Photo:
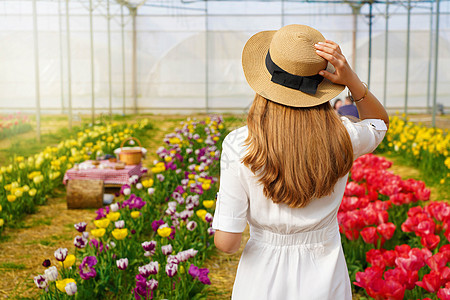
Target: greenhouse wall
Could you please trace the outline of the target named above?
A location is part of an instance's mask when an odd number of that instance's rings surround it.
[[[357,16],[356,53],[353,53],[353,14],[349,5],[340,2],[316,3],[273,1],[206,1],[196,2],[174,1],[148,1],[137,9],[136,22],[136,95],[133,94],[133,19],[128,8],[122,8],[116,1],[110,1],[110,13],[111,65],[109,63],[106,1],[93,1],[93,57],[91,52],[89,0],[69,1],[69,29],[70,49],[68,49],[66,2],[39,0],[37,4],[39,58],[40,104],[43,113],[67,113],[70,99],[74,113],[90,113],[93,100],[96,113],[107,113],[110,107],[113,113],[155,112],[181,112],[206,111],[210,112],[245,111],[253,99],[253,92],[246,83],[241,66],[241,51],[249,37],[259,31],[277,29],[288,24],[304,24],[317,28],[326,38],[337,41],[363,81],[368,81],[369,25],[369,5],[364,5]],[[33,112],[36,106],[35,72],[32,1],[0,1],[0,112],[18,111]],[[402,111],[405,104],[407,24],[407,10],[404,5],[391,4],[389,8],[388,52],[385,57],[385,4],[374,4],[373,8],[370,88],[389,109]],[[422,1],[412,1],[408,95],[407,103],[408,111],[425,111],[432,104],[434,77],[435,29],[435,4]],[[447,69],[450,64],[450,1],[441,1],[440,10],[437,91],[437,103],[450,107],[450,76]],[[386,98],[384,100],[385,62],[387,58]],[[124,39],[125,51],[122,51],[122,27]],[[109,69],[112,75],[110,96]],[[122,25],[121,11],[125,12]],[[69,92],[69,65],[71,79]]]

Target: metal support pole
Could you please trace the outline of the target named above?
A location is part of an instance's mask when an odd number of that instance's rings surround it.
[[[352,69],[356,71],[357,51],[357,42],[356,44],[357,38],[357,27],[358,21],[357,23],[357,18],[360,9],[356,7],[352,6],[353,22],[352,42],[353,55],[352,60]]]
[[[206,0],[205,3],[205,109],[206,113],[209,113],[209,62],[209,34],[208,27],[209,29],[208,22],[208,1]]]
[[[371,69],[372,49],[372,27],[373,9],[373,5],[371,1],[369,4],[369,36],[368,55],[368,75],[367,84],[370,89],[371,73]]]
[[[137,111],[137,56],[137,37],[136,26],[137,10],[138,9],[134,8],[130,11],[132,15],[133,33],[132,31],[133,36],[132,55],[132,89],[134,108],[134,112],[136,115]]]
[[[33,0],[33,23],[34,45],[34,49],[35,71],[35,82],[36,104],[36,136],[39,144],[41,140],[40,123],[41,112],[40,111],[40,96],[39,63],[39,50],[38,41],[37,18],[37,13],[36,0]]]
[[[109,116],[111,120],[112,118],[112,76],[111,49],[111,40],[110,19],[110,0],[107,0],[107,24],[108,44],[108,65],[109,85]]]
[[[71,82],[71,56],[70,35],[70,22],[69,15],[70,17],[69,10],[69,0],[66,0],[66,26],[67,46],[67,50],[68,72],[68,122],[68,126],[70,131],[72,128],[72,103]]]
[[[63,64],[63,48],[62,27],[62,20],[61,5],[61,1],[58,1],[58,10],[59,28],[59,32],[60,52],[60,79],[61,99],[61,113],[63,114],[65,113],[64,94],[64,80],[63,71],[64,73]]]
[[[429,41],[429,55],[428,68],[427,89],[427,113],[431,113],[431,107],[430,103],[431,99],[431,87],[432,67],[432,56],[433,50],[432,52],[433,42],[433,33],[432,35],[433,29],[433,6],[431,3],[430,10],[430,20]]]
[[[125,25],[124,20],[124,16],[123,9],[124,5],[121,5],[121,33],[122,41],[121,39],[122,45],[122,92],[123,100],[122,115],[125,115],[126,111],[126,96],[125,67],[125,42],[124,29]]]
[[[281,27],[284,27],[285,25],[285,0],[282,0],[281,3]]]
[[[389,32],[388,28],[389,24],[389,2],[386,2],[385,13],[385,40],[384,67],[384,87],[383,104],[386,108],[387,100],[387,88],[388,60],[388,42]]]
[[[409,79],[409,73],[410,53],[410,34],[411,4],[411,0],[408,0],[408,4],[407,11],[408,9],[407,18],[407,43],[406,48],[407,46],[406,53],[406,57],[405,86],[405,94],[404,105],[404,109],[405,119],[407,116],[408,97]]]
[[[89,1],[90,5],[89,7],[90,29],[90,37],[91,65],[91,121],[93,125],[95,121],[95,78],[94,57],[94,49],[93,28],[93,9],[92,0]]]
[[[440,6],[440,0],[436,0],[436,25],[435,48],[435,52],[434,63],[435,61],[434,70],[434,77],[433,98],[433,105],[432,122],[432,126],[435,127],[436,125],[436,107],[437,96],[438,74],[438,66],[439,34],[439,28]]]

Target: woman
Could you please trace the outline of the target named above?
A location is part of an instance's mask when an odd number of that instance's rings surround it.
[[[333,109],[334,109],[336,113],[338,112],[339,108],[343,106],[343,103],[341,99],[339,98],[335,100],[333,105]]]
[[[239,249],[242,234],[248,222],[250,226],[250,238],[241,257],[233,289],[233,299],[351,299],[351,286],[341,244],[336,215],[345,189],[349,171],[354,159],[375,149],[382,140],[387,129],[388,115],[381,104],[351,69],[337,44],[324,38],[317,30],[303,25],[288,25],[277,31],[266,31],[255,34],[244,47],[242,61],[245,76],[256,95],[247,119],[247,125],[230,133],[223,142],[220,184],[213,226],[216,230],[215,241],[217,248],[227,253],[234,253]],[[344,86],[348,87],[355,100],[362,122],[352,123],[346,117],[339,118],[328,102],[343,90]]]

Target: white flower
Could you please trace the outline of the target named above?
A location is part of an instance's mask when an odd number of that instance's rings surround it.
[[[130,188],[126,188],[123,190],[123,194],[126,195],[130,195],[131,193],[131,189]]]
[[[39,275],[34,277],[34,281],[38,288],[43,289],[47,287],[48,286],[48,282],[46,276],[44,275]]]
[[[77,291],[77,286],[75,282],[70,282],[66,284],[65,289],[66,293],[70,296],[74,295]]]
[[[45,275],[48,281],[54,281],[56,280],[58,275],[58,271],[56,267],[54,266],[51,267],[45,270]]]
[[[155,190],[154,188],[148,188],[148,194],[150,195],[154,194]]]
[[[119,229],[120,229],[124,228],[125,224],[125,221],[123,220],[119,220],[115,222],[115,227]]]
[[[118,203],[114,203],[110,205],[110,210],[113,212],[117,212],[119,210],[119,206]]]
[[[141,190],[143,187],[142,183],[137,183],[136,186],[137,189]]]
[[[55,258],[59,261],[64,261],[66,258],[68,253],[68,249],[66,248],[61,248],[57,249],[54,253]]]

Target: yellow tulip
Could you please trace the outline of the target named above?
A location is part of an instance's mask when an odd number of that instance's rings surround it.
[[[0,219],[0,226],[1,228],[4,224],[4,220],[2,219]]]
[[[120,216],[120,212],[111,212],[106,215],[107,219],[108,219],[113,222],[117,221],[118,220]]]
[[[209,190],[211,186],[211,185],[207,183],[203,183],[202,185],[202,189],[205,190]]]
[[[58,262],[60,266],[62,266],[64,268],[68,268],[74,265],[76,259],[75,255],[71,254],[69,254],[64,261],[65,262]]]
[[[172,157],[170,156],[165,156],[164,159],[166,162],[171,162],[172,161]]]
[[[7,200],[10,202],[14,202],[15,201],[17,197],[14,195],[7,195]]]
[[[2,210],[2,205],[0,203],[0,213]]]
[[[115,228],[112,232],[113,237],[118,240],[122,240],[126,238],[128,234],[128,232],[127,228],[121,229]]]
[[[140,215],[141,213],[138,211],[133,211],[132,213],[131,211],[131,216],[133,219],[137,219]]]
[[[33,188],[28,191],[30,192],[28,192],[31,197],[35,196],[37,192],[38,191],[34,188]]]
[[[164,228],[159,228],[157,231],[158,235],[159,235],[164,238],[169,237],[172,231],[173,230],[169,227],[162,227]]]
[[[94,225],[99,228],[107,228],[109,225],[111,221],[107,218],[102,218],[104,219],[94,220]]]
[[[209,208],[213,207],[213,206],[215,202],[214,200],[205,200],[204,199],[203,204],[205,208]]]
[[[76,283],[76,281],[74,279],[70,278],[65,278],[67,279],[59,280],[55,281],[57,289],[63,293],[66,293],[65,288],[67,284],[71,282]]]
[[[205,216],[207,212],[206,210],[202,209],[196,211],[196,215],[203,220],[205,220]]]
[[[95,229],[91,230],[91,234],[94,236],[98,238],[103,237],[106,231],[104,228],[97,228],[99,229]]]

